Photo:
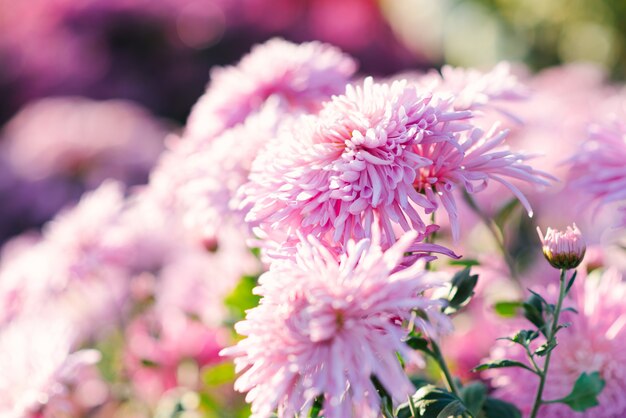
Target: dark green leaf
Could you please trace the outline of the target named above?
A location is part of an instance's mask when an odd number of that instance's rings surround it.
[[[590,374],[582,373],[576,381],[570,394],[564,398],[558,400],[550,401],[548,403],[563,403],[568,405],[572,410],[580,412],[584,411],[599,404],[597,397],[601,392],[605,385],[605,381],[600,376],[598,372],[594,372]]]
[[[408,346],[415,350],[423,351],[428,350],[428,344],[429,344],[428,340],[420,336],[412,335],[410,336],[409,336],[405,342]]]
[[[517,315],[518,311],[523,305],[523,303],[519,301],[498,301],[494,306],[496,313],[503,317],[509,318]]]
[[[567,294],[573,285],[577,275],[577,271],[575,270],[572,275],[572,276],[569,281],[567,285],[565,293]]]
[[[467,267],[454,275],[452,279],[452,285],[448,297],[449,305],[446,311],[448,313],[453,313],[459,310],[463,306],[468,303],[474,293],[474,289],[477,283],[478,275],[470,275],[470,267]]]
[[[414,409],[416,414],[414,418],[438,418],[442,412],[460,415],[465,412],[469,412],[463,405],[460,399],[451,393],[431,385],[426,385],[418,390],[412,397]],[[409,418],[413,416],[411,412],[411,404],[408,402],[399,406],[396,412],[396,418]]]
[[[527,301],[523,303],[524,314],[525,318],[535,325],[540,330],[545,333],[545,321],[543,313],[543,304],[541,300],[537,296],[533,294]]]
[[[474,368],[473,371],[482,371],[490,369],[503,368],[514,367],[518,367],[523,368],[535,373],[535,371],[531,368],[525,364],[517,361],[504,359],[482,364]]]
[[[489,397],[485,401],[483,411],[485,415],[485,418],[522,418],[521,412],[513,405],[507,402],[497,399]]]
[[[578,314],[578,310],[572,307],[566,307],[568,308],[564,308],[560,311],[563,312],[568,312],[566,311],[572,312]]]
[[[458,400],[455,400],[444,407],[435,418],[448,418],[453,417],[455,418],[462,415],[468,411],[462,402]]]
[[[550,352],[557,346],[557,342],[553,340],[553,341],[549,343],[547,342],[543,344],[536,349],[534,353],[535,354],[539,356],[545,356]]]
[[[513,198],[502,207],[497,213],[494,217],[494,221],[498,227],[502,230],[510,217],[515,211],[519,206],[519,201],[517,198]]]
[[[479,414],[483,407],[486,397],[487,390],[484,384],[479,382],[474,382],[464,386],[461,390],[461,397],[464,404],[474,417],[478,417]]]
[[[320,415],[323,405],[324,398],[320,395],[321,396],[316,397],[309,414],[309,418],[318,418]]]
[[[531,294],[540,302],[543,307],[548,308],[547,310],[550,312],[553,312],[555,308],[553,304],[548,303],[540,294],[536,292],[531,289],[528,289]],[[538,302],[534,301],[533,304],[537,303]]]
[[[519,330],[513,337],[501,338],[502,339],[508,340],[523,346],[527,346],[540,335],[538,332],[533,330]]]

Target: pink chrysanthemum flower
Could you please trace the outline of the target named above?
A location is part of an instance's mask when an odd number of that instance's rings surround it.
[[[626,309],[624,302],[626,295],[626,286],[617,270],[609,270],[600,275],[595,273],[587,278],[579,277],[572,289],[573,305],[579,313],[564,312],[563,322],[570,322],[571,326],[558,333],[558,345],[552,355],[547,381],[544,391],[544,399],[560,399],[569,393],[580,374],[598,371],[606,383],[598,398],[599,405],[581,413],[574,412],[567,405],[555,404],[543,405],[538,416],[542,418],[570,418],[574,417],[587,418],[620,418],[626,415],[626,401],[623,396],[626,389],[626,352],[623,348],[626,343]],[[521,410],[524,415],[530,413],[539,379],[526,370],[515,368],[489,370],[485,375],[491,377],[496,390],[495,395],[515,403]],[[492,357],[513,359],[526,362],[524,350],[521,346],[504,344],[492,350]],[[538,362],[543,361],[543,357],[537,357]],[[537,341],[539,345],[545,341]]]
[[[322,101],[327,99],[333,94],[341,92],[356,69],[356,62],[333,46],[317,42],[311,42],[298,45],[275,37],[264,44],[258,45],[235,66],[214,69],[211,73],[211,82],[207,91],[195,105],[189,118],[185,135],[200,141],[209,140],[246,119],[248,115],[259,109],[268,97],[275,94],[287,102],[293,109],[303,111],[314,111],[320,108]]]
[[[446,321],[438,315],[441,303],[422,296],[422,292],[436,283],[419,263],[405,269],[399,269],[404,253],[415,239],[417,233],[409,232],[384,253],[380,246],[378,233],[372,240],[350,241],[343,256],[338,258],[311,236],[301,239],[296,257],[289,259],[277,259],[261,278],[256,293],[263,297],[259,306],[249,311],[246,319],[236,325],[237,332],[247,337],[235,346],[223,351],[223,355],[234,356],[238,372],[244,372],[235,383],[236,390],[248,393],[246,400],[251,403],[254,418],[269,417],[276,408],[280,417],[292,418],[298,414],[305,415],[319,395],[324,398],[323,415],[328,418],[377,417],[380,412],[380,399],[370,378],[375,375],[397,403],[415,391],[395,356],[399,354],[409,363],[419,363],[421,359],[401,341],[405,335],[404,322],[415,320],[411,310],[419,309],[432,313],[433,318]],[[433,326],[420,319],[418,325],[429,332],[434,332]]]
[[[611,124],[601,125],[593,125],[590,129],[589,141],[585,142],[575,156],[571,159],[572,163],[570,170],[570,181],[569,186],[578,190],[583,190],[588,194],[600,205],[604,205],[618,202],[623,204],[626,200],[626,158],[626,123],[615,119]]]
[[[70,325],[54,311],[44,311],[35,316],[22,317],[6,326],[0,328],[0,370],[0,418],[21,418],[34,416],[48,404],[54,402],[55,398],[64,396],[66,388],[65,384],[84,366],[99,361],[99,353],[90,349],[72,353],[74,342],[74,333]]]
[[[485,133],[480,128],[461,133],[454,141],[418,144],[417,147],[421,156],[430,160],[431,164],[420,168],[414,183],[416,190],[425,194],[431,204],[436,208],[441,203],[448,215],[454,240],[458,240],[460,230],[458,212],[455,197],[457,190],[461,188],[471,194],[479,192],[486,188],[490,180],[500,183],[510,190],[520,201],[532,217],[532,208],[521,190],[509,180],[514,179],[531,184],[549,185],[548,179],[554,179],[547,174],[536,170],[523,162],[531,156],[510,151],[503,146],[508,131],[498,131],[495,124],[490,131]]]
[[[454,131],[466,128],[459,120],[469,118],[469,112],[451,112],[449,102],[419,92],[404,81],[397,81],[389,85],[376,83],[368,77],[361,86],[348,85],[345,95],[333,97],[332,101],[325,104],[318,117],[305,116],[280,133],[278,138],[266,147],[254,162],[249,182],[242,191],[247,195],[245,203],[252,205],[245,220],[259,227],[259,235],[263,237],[279,231],[291,235],[296,230],[338,243],[369,236],[372,224],[378,216],[383,234],[383,244],[392,244],[395,240],[394,223],[405,229],[424,232],[425,225],[413,205],[418,205],[432,211],[435,206],[415,190],[414,185],[420,169],[430,166],[431,161],[419,153],[418,144],[451,141]]]

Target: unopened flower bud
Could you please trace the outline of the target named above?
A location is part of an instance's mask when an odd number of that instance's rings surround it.
[[[572,269],[577,267],[583,259],[586,251],[586,246],[581,233],[574,223],[572,228],[568,226],[566,231],[561,231],[550,228],[547,229],[545,237],[538,226],[537,230],[542,244],[542,249],[545,257],[552,266],[558,269]]]

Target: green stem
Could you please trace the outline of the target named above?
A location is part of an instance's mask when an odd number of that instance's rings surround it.
[[[515,265],[515,261],[507,249],[505,244],[503,232],[500,229],[488,215],[484,213],[470,194],[464,191],[464,197],[470,207],[476,215],[480,218],[482,222],[487,228],[491,234],[499,249],[504,258],[505,262],[512,277],[517,283],[518,279],[517,269]]]
[[[453,394],[460,398],[460,393],[454,381],[451,373],[443,356],[439,346],[434,339],[431,339],[432,352],[431,350],[430,353],[436,361],[442,372],[449,389]]]
[[[565,269],[562,269],[560,276],[559,296],[553,317],[553,321],[549,330],[547,337],[547,343],[549,347],[554,342],[556,333],[558,328],[558,323],[563,301],[565,294],[566,281],[565,280],[567,274]],[[530,418],[536,418],[538,412],[542,404],[542,396],[547,377],[552,351],[551,349],[546,355],[543,371],[541,371],[540,378],[540,383],[536,395]]]

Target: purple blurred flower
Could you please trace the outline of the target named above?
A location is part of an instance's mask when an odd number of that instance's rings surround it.
[[[416,232],[409,232],[384,253],[380,246],[380,235],[376,233],[373,240],[350,241],[343,256],[338,258],[312,236],[302,237],[295,259],[277,259],[260,279],[260,285],[255,292],[263,297],[259,306],[249,311],[246,319],[236,325],[237,332],[247,337],[235,346],[223,351],[223,355],[234,356],[237,370],[243,373],[236,382],[235,389],[248,393],[246,400],[252,404],[253,418],[267,417],[277,408],[281,417],[292,417],[296,414],[306,414],[318,395],[324,398],[324,416],[331,418],[355,416],[374,417],[380,413],[380,399],[371,380],[372,374],[377,377],[396,402],[401,402],[414,391],[397,358],[398,353],[409,363],[420,363],[418,355],[401,341],[404,335],[403,321],[417,322],[417,326],[429,333],[437,333],[431,324],[411,314],[413,309],[423,309],[439,320],[446,320],[439,316],[440,303],[422,296],[422,292],[436,284],[436,280],[425,271],[421,262],[404,269],[398,269],[406,250],[416,238]]]

